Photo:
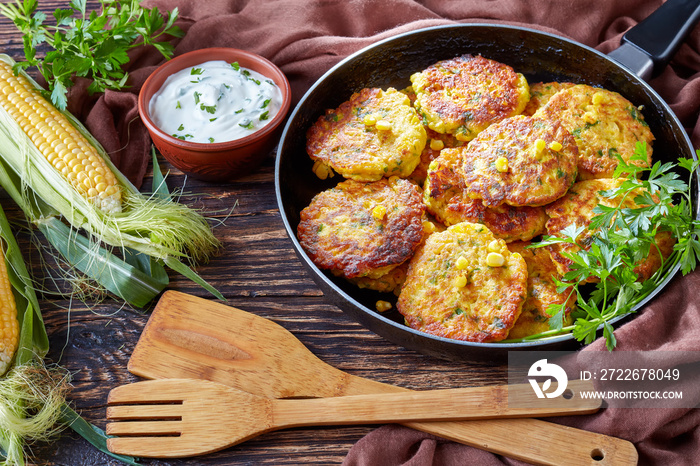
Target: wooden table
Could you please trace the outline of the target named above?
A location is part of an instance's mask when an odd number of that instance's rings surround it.
[[[413,389],[444,388],[506,382],[506,367],[479,365],[437,359],[400,347],[366,330],[328,302],[302,266],[283,227],[274,194],[274,154],[270,154],[261,168],[250,176],[225,184],[211,184],[188,179],[161,159],[162,168],[171,170],[168,182],[170,189],[185,186],[184,191],[197,194],[182,201],[203,210],[209,216],[222,222],[214,230],[224,247],[220,255],[197,269],[201,276],[224,294],[230,305],[268,318],[284,326],[325,362],[352,374]],[[68,398],[75,409],[91,422],[104,429],[106,399],[109,391],[119,385],[140,380],[127,371],[127,363],[149,316],[149,309],[141,310],[124,307],[117,301],[109,300],[87,307],[79,303],[45,296],[41,303],[51,347],[47,360],[64,366],[71,372],[73,388]],[[267,434],[224,451],[192,460],[154,461],[143,460],[143,464],[165,465],[340,464],[351,446],[376,426],[298,428]],[[34,448],[36,463],[50,465],[116,465],[121,463],[97,451],[71,430],[66,430],[56,442]],[[0,45],[5,53],[18,59],[23,57],[21,36],[8,20],[2,16],[0,20]],[[169,288],[212,299],[207,292],[181,276],[172,273]],[[0,201],[10,220],[21,221],[22,215],[2,191]],[[26,234],[20,234],[20,244],[28,260],[37,256]],[[60,1],[41,1],[39,9],[49,12],[68,3]],[[39,277],[44,274],[35,259],[31,271]],[[150,189],[150,173],[143,188]]]

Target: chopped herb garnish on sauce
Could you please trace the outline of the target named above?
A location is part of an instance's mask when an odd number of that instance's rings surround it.
[[[215,114],[216,110],[216,105],[211,106],[207,106],[203,104],[200,105],[200,110],[205,111],[211,114]]]
[[[191,75],[200,75],[205,71],[201,68],[196,68],[196,67],[191,69]]]

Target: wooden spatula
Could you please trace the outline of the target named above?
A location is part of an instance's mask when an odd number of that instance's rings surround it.
[[[321,361],[287,330],[272,321],[226,305],[174,291],[167,291],[161,297],[144,330],[129,362],[128,368],[133,374],[152,379],[167,378],[190,378],[211,380],[245,391],[270,398],[319,397],[405,391],[406,389],[354,376],[339,370]],[[403,424],[413,428],[495,453],[531,463],[559,465],[564,457],[569,465],[637,465],[637,453],[633,445],[628,441],[544,421],[526,418],[451,422],[412,422]]]
[[[106,440],[108,447],[114,453],[143,457],[173,458],[199,455],[221,450],[263,433],[288,427],[400,422],[416,420],[460,420],[592,413],[598,410],[602,401],[576,397],[552,399],[540,404],[529,385],[516,385],[390,393],[307,399],[268,399],[215,382],[193,379],[161,379],[134,383],[113,389],[108,398],[107,419],[114,422],[107,423],[106,432],[117,437]],[[590,382],[575,381],[574,390],[594,388]]]

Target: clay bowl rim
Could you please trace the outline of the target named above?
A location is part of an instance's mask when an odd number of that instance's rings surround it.
[[[291,106],[291,89],[288,79],[278,66],[263,56],[245,50],[227,47],[212,47],[188,52],[174,57],[159,66],[147,77],[138,94],[137,106],[140,117],[149,132],[155,135],[169,145],[174,146],[181,150],[197,152],[219,152],[236,150],[274,135],[274,133],[285,120]],[[258,130],[244,137],[228,141],[209,143],[186,141],[176,138],[160,129],[149,116],[148,107],[151,98],[160,88],[169,76],[185,68],[213,60],[238,61],[241,57],[250,62],[263,65],[273,71],[275,76],[254,69],[275,82],[282,92],[282,101],[280,109],[268,123]],[[253,69],[251,65],[240,65],[246,68]]]

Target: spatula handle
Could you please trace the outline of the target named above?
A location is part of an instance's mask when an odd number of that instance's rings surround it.
[[[565,459],[567,465],[573,466],[594,465],[628,465],[633,466],[638,464],[638,454],[633,444],[626,440],[533,418],[429,422],[424,421],[402,422],[405,426],[450,440],[528,463],[557,466]],[[372,380],[343,373],[345,377],[341,393],[345,395],[400,392],[408,389],[378,382]]]
[[[365,395],[329,398],[290,400],[277,400],[273,401],[274,421],[279,427],[293,427],[313,425],[331,425],[365,423],[381,423],[420,420],[457,420],[488,419],[508,417],[545,416],[594,413],[600,408],[602,400],[586,399],[577,396],[538,400],[529,385],[492,386]],[[574,394],[579,389],[593,389],[592,383],[585,381],[570,381],[569,386]]]

